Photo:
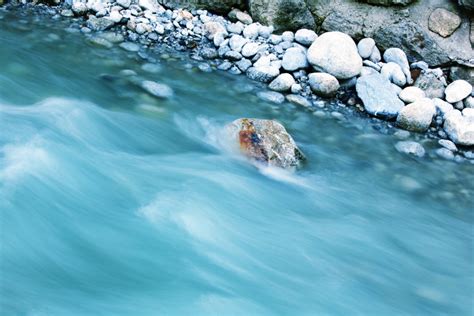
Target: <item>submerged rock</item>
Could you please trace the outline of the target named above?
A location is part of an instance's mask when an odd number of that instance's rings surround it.
[[[418,157],[423,157],[425,154],[425,150],[421,144],[417,142],[411,141],[400,141],[395,144],[395,147],[399,152]]]
[[[140,85],[143,89],[152,95],[159,98],[169,98],[173,96],[173,90],[168,86],[164,84],[159,83],[152,81],[146,80],[142,82],[141,81]]]
[[[279,122],[272,120],[245,118],[241,118],[234,121],[226,126],[227,131],[239,147],[241,152],[251,159],[255,161],[269,166],[273,166],[287,169],[299,166],[305,158],[303,154],[296,145],[293,139]]]

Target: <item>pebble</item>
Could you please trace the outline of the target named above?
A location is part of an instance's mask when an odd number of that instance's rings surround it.
[[[454,103],[461,101],[471,95],[471,93],[473,89],[471,85],[468,81],[462,80],[457,80],[455,81],[454,81],[446,87],[445,93],[446,97],[446,101],[453,104]]]
[[[235,63],[235,64],[242,72],[246,72],[252,65],[251,61],[245,58],[242,58],[242,59]]]
[[[295,70],[308,67],[308,61],[306,55],[306,53],[304,49],[300,47],[292,47],[288,49],[287,49],[283,56],[282,61],[282,68],[288,71],[295,71]]]
[[[259,33],[259,24],[257,23],[253,23],[251,24],[246,26],[243,31],[243,36],[248,39],[252,40],[257,38]]]
[[[439,148],[434,152],[440,157],[447,160],[454,160],[455,157],[454,156],[453,152],[451,150],[444,148]]]
[[[291,89],[292,85],[296,83],[295,80],[291,74],[287,73],[282,73],[284,74],[281,74],[277,77],[269,84],[269,88],[272,90],[280,92],[285,92]]]
[[[365,38],[361,40],[360,40],[358,44],[357,43],[357,48],[360,56],[364,59],[366,59],[370,57],[374,49],[375,45],[375,41],[371,38]]]
[[[411,131],[418,132],[423,132],[427,130],[430,126],[433,118],[436,112],[435,106],[431,100],[426,98],[414,102],[408,105],[401,109],[397,117],[397,125],[404,129]]]
[[[308,75],[308,82],[310,86],[312,91],[316,94],[323,97],[333,97],[336,93],[340,86],[338,80],[333,76],[329,74],[325,73],[312,73]]]
[[[119,46],[123,49],[130,52],[138,52],[140,50],[140,46],[137,44],[130,42],[124,42],[119,44]]]
[[[391,62],[395,63],[399,65],[403,73],[405,74],[407,83],[411,84],[412,82],[411,74],[409,65],[408,60],[406,55],[401,49],[397,48],[390,48],[385,51],[383,56],[384,60],[388,63]]]
[[[294,41],[294,33],[290,31],[286,31],[282,33],[281,36],[282,41],[290,42],[290,43]]]
[[[455,152],[459,149],[457,147],[452,141],[444,139],[440,139],[438,142],[441,146],[453,152]]]
[[[239,35],[233,35],[230,39],[229,41],[229,45],[230,49],[236,52],[241,52],[242,48],[248,41],[248,40],[243,37]]]
[[[267,83],[271,81],[275,78],[280,74],[280,72],[278,68],[270,65],[271,66],[267,66],[251,67],[249,68],[246,73],[249,78],[253,80]]]
[[[140,85],[143,89],[152,95],[155,96],[159,98],[169,98],[173,96],[173,90],[168,86],[164,84],[159,83],[152,81],[144,80],[146,81],[141,82]]]
[[[423,157],[425,154],[425,150],[421,144],[417,142],[411,141],[400,141],[395,144],[395,146],[396,150],[402,153],[412,155],[418,157]]]
[[[305,46],[310,46],[314,41],[317,37],[317,35],[313,30],[305,29],[301,29],[297,31],[294,36],[295,41]]]
[[[424,91],[417,87],[411,86],[404,88],[399,94],[399,98],[406,103],[412,103],[416,101],[426,97]]]
[[[401,87],[405,86],[406,82],[406,78],[402,70],[399,65],[393,62],[387,62],[382,68],[380,73],[383,76],[393,83]]]
[[[286,96],[287,101],[294,104],[308,108],[312,107],[311,106],[311,104],[309,100],[302,96],[293,94],[290,94]]]
[[[257,54],[260,48],[260,44],[253,42],[247,42],[242,48],[241,52],[244,57],[252,57]]]
[[[262,91],[257,93],[257,96],[264,101],[265,101],[277,104],[282,104],[285,100],[285,98],[283,94],[277,92],[269,91]]]

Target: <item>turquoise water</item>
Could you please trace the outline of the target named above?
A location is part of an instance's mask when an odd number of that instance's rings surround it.
[[[81,34],[64,31],[64,23],[43,18],[39,24],[34,15],[0,12],[0,315],[473,315],[473,165],[442,161],[430,155],[416,160],[395,151],[396,137],[378,132],[378,123],[357,116],[344,120],[318,116],[288,104],[277,106],[257,100],[258,88],[241,76],[200,72],[190,60],[179,55],[167,60],[157,57],[160,66],[154,74],[143,70],[144,59],[115,47],[110,50],[90,45]],[[260,169],[227,151],[220,130],[225,124],[239,117],[275,118],[283,122],[309,160],[296,174]],[[157,100],[145,94],[119,72],[124,69],[135,70],[141,78],[166,83],[176,92],[170,100]],[[421,140],[430,153],[436,146],[436,140]]]

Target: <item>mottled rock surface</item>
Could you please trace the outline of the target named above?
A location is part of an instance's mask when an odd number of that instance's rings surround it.
[[[239,147],[241,152],[249,158],[257,162],[265,165],[279,167],[287,169],[297,167],[304,160],[304,156],[295,143],[293,139],[279,122],[272,120],[245,118],[236,120],[225,127],[226,128],[232,140]]]

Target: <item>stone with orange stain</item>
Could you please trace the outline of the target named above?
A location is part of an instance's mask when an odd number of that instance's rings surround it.
[[[266,165],[279,167],[287,169],[299,166],[304,159],[304,156],[295,143],[293,139],[279,122],[272,120],[244,118],[235,121],[226,126],[231,136],[237,143],[241,152],[249,158],[255,161]]]

